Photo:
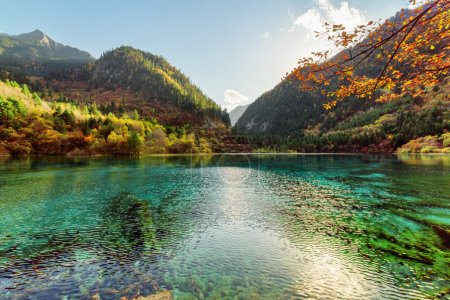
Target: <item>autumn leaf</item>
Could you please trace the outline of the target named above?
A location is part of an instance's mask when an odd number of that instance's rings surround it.
[[[299,65],[291,74],[300,82],[302,88],[309,91],[316,91],[331,98],[323,108],[332,109],[334,101],[340,101],[350,96],[354,96],[358,98],[368,98],[382,102],[395,100],[406,95],[419,96],[424,93],[424,87],[436,84],[440,78],[448,74],[450,67],[450,25],[448,21],[450,17],[450,0],[428,0],[421,6],[413,10],[408,11],[408,15],[403,12],[399,18],[387,20],[375,28],[369,26],[374,24],[372,20],[365,25],[358,25],[352,33],[340,24],[325,24],[323,35],[335,44],[336,48],[334,52],[315,52],[315,58],[301,59]],[[379,64],[380,70],[378,74],[363,75],[366,69],[373,64]],[[383,89],[390,92],[382,94]],[[417,1],[410,1],[414,6]],[[341,50],[350,46],[349,50]]]

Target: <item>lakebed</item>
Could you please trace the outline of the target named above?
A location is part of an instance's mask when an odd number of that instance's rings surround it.
[[[450,292],[450,156],[380,155],[243,155],[156,156],[131,159],[79,158],[30,158],[22,160],[4,159],[0,164],[0,298],[11,299],[82,299],[99,297],[103,299],[137,298],[168,290],[175,299],[290,299],[294,298],[363,299],[417,299],[444,296]]]

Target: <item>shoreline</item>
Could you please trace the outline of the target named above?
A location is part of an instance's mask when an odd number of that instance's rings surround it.
[[[96,159],[97,158],[101,159],[105,158],[110,159],[122,159],[154,157],[174,157],[205,156],[219,156],[223,155],[232,156],[251,156],[270,155],[274,156],[278,155],[283,156],[361,156],[359,155],[368,156],[394,156],[392,155],[400,156],[450,156],[450,153],[410,153],[388,152],[375,152],[371,153],[363,152],[310,152],[306,153],[296,152],[244,152],[240,153],[226,152],[221,152],[219,153],[186,153],[178,154],[174,153],[146,154],[135,156],[122,156],[100,155],[63,155],[65,154],[57,155],[47,155],[41,154],[21,156],[16,157],[6,154],[0,154],[0,158],[22,159],[33,158],[92,158]]]

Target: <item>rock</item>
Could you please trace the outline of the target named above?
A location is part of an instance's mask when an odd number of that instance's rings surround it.
[[[100,300],[101,299],[99,293],[98,292],[92,296],[91,299],[94,300]]]
[[[134,298],[134,300],[171,300],[173,299],[172,292],[170,291],[160,291],[148,296],[141,296],[137,298]]]

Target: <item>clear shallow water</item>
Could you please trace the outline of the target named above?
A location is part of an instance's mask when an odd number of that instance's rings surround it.
[[[176,299],[297,299],[315,298],[326,299],[413,299],[447,297],[450,292],[450,156],[342,156],[316,155],[226,155],[222,156],[203,156],[155,157],[122,160],[74,159],[5,160],[0,163],[0,299],[84,299],[99,296],[103,299],[131,298],[170,289]]]

